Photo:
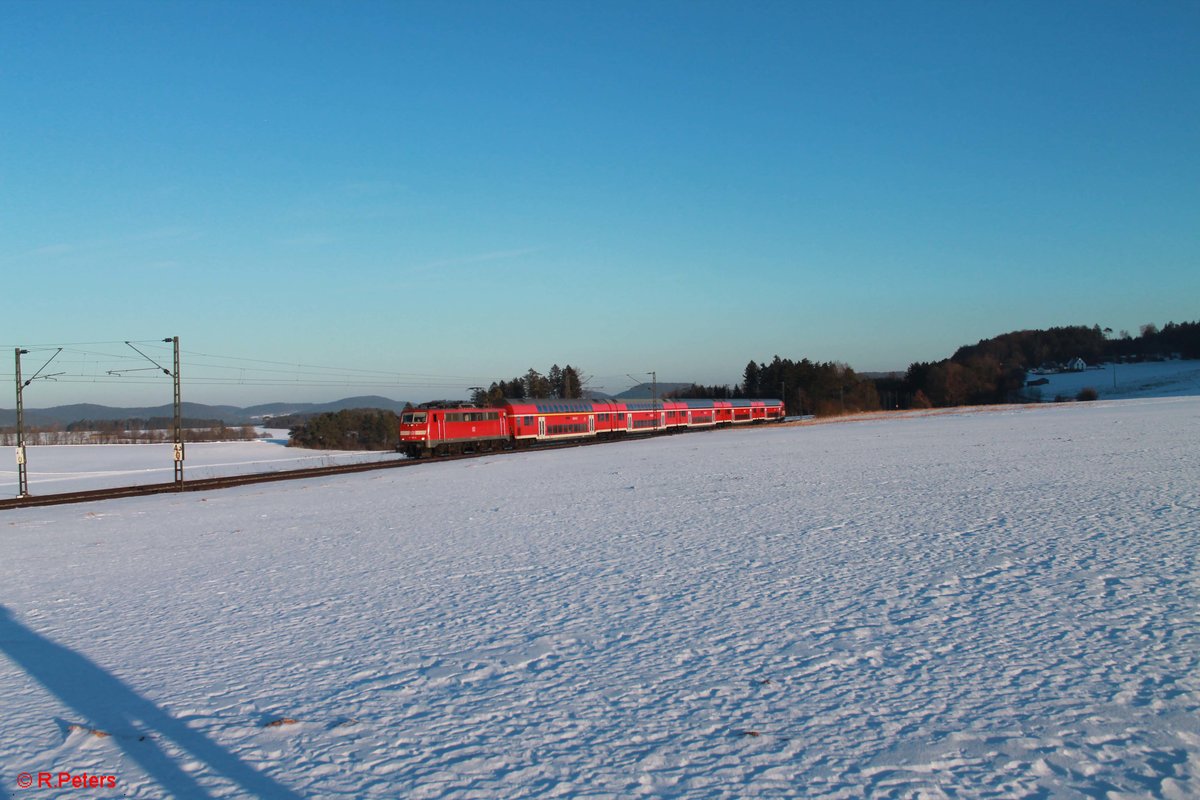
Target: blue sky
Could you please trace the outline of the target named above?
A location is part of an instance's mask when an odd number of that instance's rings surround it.
[[[364,390],[404,400],[463,395],[469,385],[571,362],[614,393],[652,369],[661,380],[734,383],[751,357],[844,361],[859,370],[904,369],[911,361],[944,359],[960,345],[1014,329],[1096,323],[1118,329],[1200,318],[1200,3],[516,2],[0,2],[0,270],[5,276],[4,346],[182,338],[185,399],[210,402],[329,399]],[[131,355],[120,344],[80,346],[96,358],[61,356],[67,376],[29,388],[29,406],[71,402],[157,403],[170,387],[106,377],[102,356]],[[316,380],[309,370],[282,364],[333,366]]]

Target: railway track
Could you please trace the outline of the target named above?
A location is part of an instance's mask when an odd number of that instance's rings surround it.
[[[95,501],[152,495],[216,490],[253,484],[302,479],[390,469],[494,455],[543,451],[613,443],[613,440],[597,440],[593,439],[563,442],[543,445],[530,449],[491,450],[418,459],[400,458],[384,461],[307,468],[188,480],[181,483],[157,483],[0,499],[0,510],[91,502]],[[638,439],[652,434],[645,434],[632,437]],[[628,437],[616,441],[631,441]]]
[[[186,480],[179,484],[173,482],[122,486],[109,488],[0,499],[0,510],[89,502],[102,500],[160,494],[217,490],[251,484],[319,477],[415,465],[423,462],[403,459],[389,461],[305,468],[272,472]]]

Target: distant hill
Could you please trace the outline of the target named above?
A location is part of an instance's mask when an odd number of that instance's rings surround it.
[[[182,404],[183,417],[194,419],[216,419],[228,426],[263,423],[265,418],[301,414],[315,414],[361,408],[376,408],[401,412],[407,403],[379,396],[358,396],[325,403],[268,403],[245,408],[223,405],[210,405],[186,402]],[[173,408],[170,404],[151,407],[114,407],[92,404],[75,404],[41,409],[25,409],[25,421],[28,426],[66,425],[81,420],[118,420],[136,418],[173,417]],[[0,409],[0,426],[11,426],[16,424],[15,409]]]
[[[612,397],[619,400],[636,399],[650,399],[655,389],[659,398],[670,392],[689,388],[694,385],[689,382],[660,382],[656,385],[648,382],[633,387]]]
[[[264,417],[294,414],[313,414],[353,409],[374,408],[401,412],[408,403],[404,401],[396,401],[380,396],[357,396],[321,404],[301,403],[273,403],[254,406],[244,409],[257,423]]]

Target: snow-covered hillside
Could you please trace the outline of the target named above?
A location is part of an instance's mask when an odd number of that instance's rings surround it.
[[[16,788],[22,773],[112,775],[117,788],[72,791],[87,797],[271,798],[1185,797],[1200,795],[1200,399],[1187,398],[1040,406],[816,425],[707,432],[570,450],[509,454],[378,473],[0,514],[0,797],[50,798],[62,792]]]
[[[1099,396],[1108,399],[1122,399],[1200,395],[1200,361],[1131,362],[1131,364],[1106,364],[1079,372],[1065,372],[1042,376],[1030,373],[1029,380],[1046,379],[1048,384],[1025,389],[1026,395],[1050,402],[1059,396],[1073,400],[1084,387],[1096,390]]]

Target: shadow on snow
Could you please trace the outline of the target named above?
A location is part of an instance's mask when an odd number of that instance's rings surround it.
[[[114,742],[168,793],[181,797],[204,799],[212,797],[160,747],[155,740],[170,740],[188,756],[235,783],[242,795],[283,800],[301,800],[299,795],[253,768],[208,738],[167,713],[81,654],[41,636],[18,622],[7,608],[0,606],[0,651],[80,716],[92,728],[111,734]]]

